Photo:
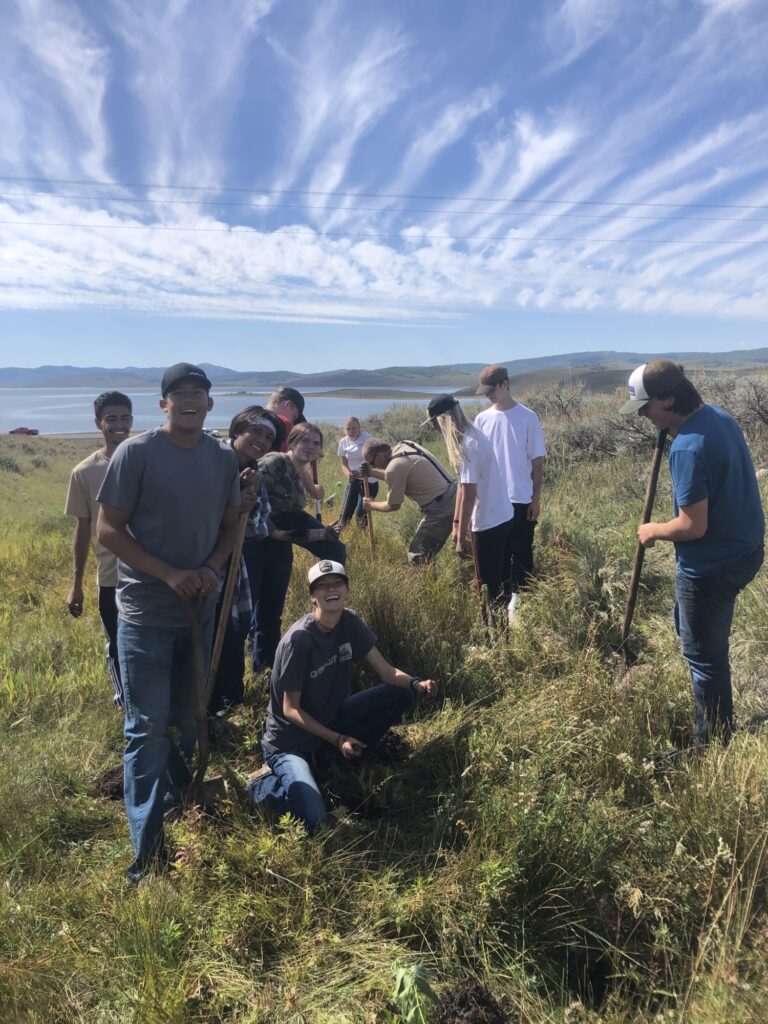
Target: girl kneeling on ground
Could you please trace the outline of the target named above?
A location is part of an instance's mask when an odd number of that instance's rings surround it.
[[[269,708],[262,744],[265,766],[251,781],[246,789],[253,806],[289,813],[304,822],[310,834],[327,819],[327,809],[310,767],[309,758],[327,742],[346,759],[358,759],[367,747],[375,745],[391,726],[398,723],[420,695],[434,697],[438,686],[432,679],[421,680],[391,666],[376,648],[374,634],[355,612],[347,608],[349,585],[344,565],[325,559],[308,570],[311,612],[294,623],[279,642],[271,679]],[[350,695],[353,665],[362,661],[382,680],[382,684]]]

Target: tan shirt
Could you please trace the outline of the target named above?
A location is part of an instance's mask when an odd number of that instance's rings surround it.
[[[388,489],[387,502],[393,505],[401,505],[405,496],[409,498],[422,508],[444,493],[453,479],[446,469],[444,476],[427,457],[412,451],[409,446],[401,442],[393,447],[393,457],[385,471],[385,479]],[[435,456],[430,457],[438,462]]]
[[[81,462],[72,471],[65,506],[65,515],[90,520],[91,535],[94,539],[97,562],[97,581],[99,586],[117,586],[117,557],[95,539],[98,511],[96,496],[104,479],[110,461],[102,451],[96,451]]]

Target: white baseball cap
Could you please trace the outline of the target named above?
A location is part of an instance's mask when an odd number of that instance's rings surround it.
[[[330,575],[336,575],[342,577],[345,582],[349,582],[345,568],[341,563],[330,560],[323,560],[310,567],[307,575],[310,591],[313,585],[320,577]]]
[[[619,410],[620,414],[628,414],[639,410],[649,401],[651,396],[646,391],[643,380],[643,375],[647,364],[642,364],[633,371],[629,377],[628,384],[629,400]]]
[[[669,360],[663,359],[656,359],[637,367],[630,376],[628,381],[629,401],[624,404],[619,411],[622,415],[640,411],[652,398],[664,398],[670,396],[682,384],[686,383],[687,379],[684,374],[683,367]]]

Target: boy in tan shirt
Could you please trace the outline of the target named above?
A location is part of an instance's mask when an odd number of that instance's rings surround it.
[[[96,496],[104,479],[111,456],[122,441],[129,437],[133,421],[131,399],[118,391],[109,391],[98,396],[94,402],[95,424],[104,436],[105,445],[82,461],[72,470],[64,513],[76,519],[73,537],[73,574],[72,583],[66,602],[72,616],[78,618],[82,614],[84,600],[83,579],[92,537],[95,542],[99,613],[107,639],[106,649],[107,663],[114,690],[114,702],[117,708],[123,708],[123,694],[116,647],[117,625],[117,613],[115,596],[117,581],[117,558],[95,539],[98,510]]]

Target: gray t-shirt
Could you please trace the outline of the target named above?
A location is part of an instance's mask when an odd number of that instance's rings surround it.
[[[204,434],[194,449],[177,447],[162,428],[155,428],[123,442],[112,457],[97,500],[130,513],[126,528],[146,552],[179,569],[195,569],[205,562],[216,544],[225,507],[240,506],[239,470],[234,452],[215,438]],[[117,606],[124,621],[137,625],[170,626],[187,625],[189,621],[181,599],[169,586],[157,578],[138,571],[120,560],[118,564]],[[204,618],[213,612],[218,595],[214,592],[208,598]]]
[[[325,727],[332,727],[342,703],[349,694],[354,663],[361,661],[376,644],[376,636],[352,609],[345,609],[337,626],[330,632],[323,632],[311,613],[295,622],[283,636],[277,648],[271,679],[269,708],[263,741],[268,753],[308,753],[319,749],[325,741],[288,721],[283,713],[283,696],[285,692],[301,692],[301,707]]]

